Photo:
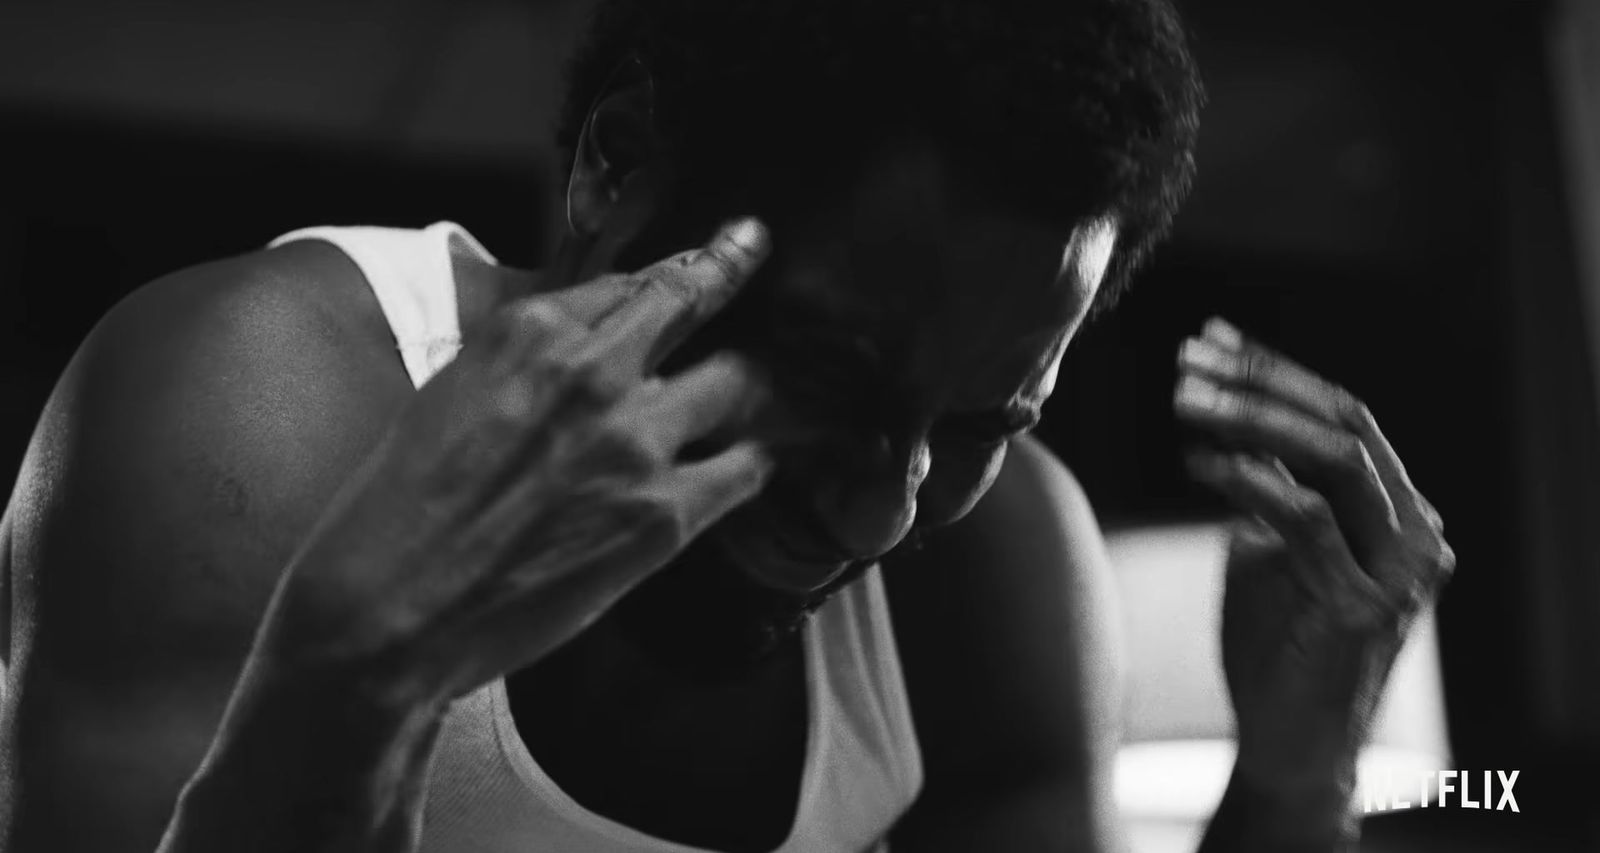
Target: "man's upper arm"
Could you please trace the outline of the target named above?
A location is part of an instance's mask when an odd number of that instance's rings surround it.
[[[1114,594],[1104,542],[1084,494],[1065,467],[1039,443],[1027,438],[1014,444],[994,486],[966,519],[930,537],[923,549],[892,559],[886,570],[886,583],[925,768],[924,793],[894,833],[895,850],[1094,851],[1116,849],[1120,837],[1112,794],[1112,767],[1119,739],[1120,669]]]
[[[278,574],[326,500],[372,443],[401,396],[403,373],[379,370],[317,300],[307,300],[289,277],[314,274],[325,255],[299,250],[274,256],[274,264],[236,259],[181,273],[143,288],[112,311],[91,333],[58,383],[28,449],[7,514],[13,533],[10,567],[15,617],[3,721],[3,849],[10,851],[152,851],[180,788],[205,751]]]

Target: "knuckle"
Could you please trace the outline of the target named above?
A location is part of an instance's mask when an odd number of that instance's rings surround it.
[[[1254,385],[1262,379],[1265,368],[1262,354],[1253,347],[1247,346],[1237,356],[1237,369],[1241,382],[1247,386]]]
[[[561,359],[561,376],[566,386],[572,390],[591,394],[598,397],[607,397],[612,390],[607,379],[603,364],[592,358],[576,355]]]
[[[606,471],[636,476],[643,475],[655,469],[658,464],[657,455],[649,445],[635,430],[613,423],[605,423],[596,430],[588,448],[588,455]]]
[[[495,312],[483,325],[483,331],[478,335],[486,349],[493,353],[495,359],[513,367],[525,364],[529,359],[565,349],[565,345],[574,340],[579,331],[575,323],[564,315],[559,308],[541,299],[528,299],[511,304]]]
[[[543,374],[543,378],[559,390],[563,399],[584,407],[595,407],[614,400],[618,396],[618,391],[608,377],[603,364],[592,358],[575,354],[551,354],[541,360],[539,372]]]
[[[742,267],[739,261],[727,253],[738,249],[723,250],[716,247],[703,251],[702,259],[714,267],[714,277],[718,283],[731,282],[736,280],[742,275]]]
[[[1442,538],[1434,536],[1415,543],[1409,550],[1411,563],[1413,567],[1409,572],[1418,585],[1428,590],[1440,589],[1453,576],[1456,565],[1456,557],[1452,548]]]
[[[571,324],[563,314],[554,304],[540,298],[534,298],[517,302],[508,307],[501,315],[509,331],[532,339],[537,342],[551,341],[563,335]]]
[[[1219,396],[1223,410],[1229,412],[1235,420],[1248,424],[1254,424],[1259,420],[1260,412],[1259,400],[1251,393],[1222,392]]]
[[[495,382],[490,392],[491,404],[491,412],[494,420],[500,423],[520,424],[532,417],[537,408],[538,389],[535,382],[524,374],[510,374]]]
[[[705,363],[705,368],[710,374],[713,384],[728,398],[741,401],[746,412],[752,412],[762,403],[770,399],[774,392],[770,375],[764,368],[747,357],[736,353],[725,353],[714,356]]]
[[[1449,544],[1440,538],[1428,564],[1430,572],[1430,581],[1437,586],[1448,582],[1455,572],[1457,564],[1456,554]]]
[[[584,366],[576,357],[567,354],[545,353],[535,359],[530,373],[537,376],[538,380],[562,388],[583,384],[586,380]]]
[[[1420,511],[1431,529],[1437,534],[1442,534],[1445,528],[1445,524],[1442,515],[1433,504],[1419,495],[1418,498]]]
[[[642,284],[642,289],[653,290],[685,306],[692,306],[698,303],[701,289],[692,278],[681,271],[659,271],[646,277]]]
[[[1331,506],[1321,495],[1307,492],[1289,503],[1291,522],[1303,529],[1318,535],[1324,535],[1334,527],[1334,520]]]
[[[1333,457],[1338,465],[1352,473],[1366,474],[1371,464],[1370,459],[1366,446],[1357,436],[1347,433],[1340,433],[1332,449]]]
[[[1368,431],[1376,425],[1376,420],[1366,403],[1342,387],[1335,386],[1333,390],[1336,403],[1336,409],[1347,425],[1360,431]]]
[[[687,543],[687,528],[676,505],[668,498],[650,494],[633,494],[623,505],[624,523],[628,526],[635,541],[646,551],[656,553],[674,552]]]

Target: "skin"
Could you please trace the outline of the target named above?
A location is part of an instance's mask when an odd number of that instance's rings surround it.
[[[932,151],[896,151],[847,204],[861,217],[845,233],[867,235],[867,247],[883,229],[872,222],[899,222],[904,231],[897,247],[874,251],[851,247],[855,263],[847,272],[793,268],[774,270],[770,284],[782,312],[824,315],[850,339],[846,345],[818,345],[796,333],[790,362],[804,370],[818,362],[833,377],[863,376],[855,387],[835,379],[825,395],[795,401],[793,417],[818,422],[823,433],[800,478],[783,478],[717,530],[718,536],[742,546],[763,575],[784,586],[807,587],[843,568],[845,561],[877,558],[895,548],[912,528],[944,526],[964,516],[997,475],[1008,440],[1035,424],[1053,387],[1061,355],[1091,304],[1117,234],[1109,218],[1087,220],[1067,233],[995,210],[963,206],[948,187],[947,167]],[[815,534],[796,532],[793,516],[811,513]],[[830,257],[833,246],[802,247],[803,257]],[[785,553],[780,543],[796,543],[799,554]],[[964,285],[986,279],[992,290]]]
[[[784,417],[810,425],[817,436],[789,454],[797,474],[780,474],[763,494],[709,534],[727,543],[749,573],[788,588],[820,585],[843,568],[843,561],[875,557],[894,548],[915,524],[931,530],[964,516],[1000,473],[1009,438],[1033,421],[1049,393],[1064,346],[1089,308],[1116,235],[1114,225],[1099,219],[1067,233],[957,200],[949,165],[926,146],[895,149],[839,204],[784,232],[804,248],[764,268],[749,286],[766,288],[782,317],[802,317],[823,312],[805,305],[827,304],[831,330],[858,328],[862,348],[835,355],[822,345],[808,345],[804,365],[835,357],[844,363],[821,368],[828,377],[864,375],[875,366],[886,376],[858,390],[833,379],[821,400],[795,394]],[[737,693],[653,678],[603,619],[595,631],[563,649],[552,667],[517,674],[508,685],[531,752],[563,789],[589,808],[656,835],[713,849],[769,850],[783,840],[792,822],[805,719],[797,650],[753,678],[752,689]],[[693,720],[665,730],[643,725],[632,715],[594,711],[638,702],[642,684],[646,702],[698,708]],[[818,270],[816,260],[843,254],[825,241],[845,242],[836,223],[846,214],[855,218],[848,247],[855,264],[847,270]],[[597,700],[553,707],[538,697],[575,692],[581,684]],[[814,512],[818,535],[794,534],[794,506]],[[792,553],[828,548],[844,559],[805,561]],[[963,286],[979,278],[994,283],[993,292]],[[903,585],[916,587],[916,569],[907,569]],[[895,223],[893,240],[873,223]],[[625,780],[605,768],[629,765]],[[853,401],[875,400],[869,410]]]
[[[411,392],[367,286],[335,249],[303,244],[194,269],[154,284],[113,312],[86,342],[49,404],[2,527],[17,619],[8,658],[6,821],[11,850],[407,850],[414,841],[428,751],[445,701],[501,674],[546,698],[551,717],[517,721],[538,760],[581,804],[665,837],[732,850],[765,850],[788,829],[804,695],[791,654],[717,695],[648,670],[609,626],[606,608],[708,526],[754,581],[794,590],[823,584],[846,558],[885,556],[885,574],[927,773],[925,793],[891,834],[895,850],[1114,850],[1118,837],[1109,797],[1118,675],[1104,550],[1086,499],[1059,462],[1026,438],[972,437],[973,414],[1042,405],[1063,350],[1091,302],[1116,238],[1114,219],[1096,215],[1066,226],[1028,221],[960,192],[960,173],[923,139],[877,153],[864,177],[825,205],[740,249],[724,239],[632,274],[613,273],[622,250],[652,245],[651,231],[705,229],[739,209],[707,210],[697,225],[644,164],[621,173],[600,134],[586,134],[568,193],[573,229],[542,275],[460,265],[464,353],[421,392]],[[1184,350],[1176,413],[1239,453],[1196,452],[1193,471],[1258,519],[1231,554],[1224,656],[1241,728],[1240,760],[1205,850],[1333,850],[1344,838],[1354,754],[1409,618],[1432,598],[1452,563],[1436,518],[1361,405],[1315,375],[1215,324]],[[662,382],[652,368],[742,286],[821,307],[827,326],[853,329],[881,378],[860,396],[890,401],[870,412],[813,406],[756,356],[699,360]],[[627,753],[670,756],[679,743],[696,750],[690,773],[655,779]],[[822,446],[855,463],[786,477],[784,461]],[[620,89],[594,112],[638,125],[639,92]],[[911,526],[946,526],[919,552],[891,551]],[[683,463],[675,451],[706,436],[722,436],[708,461]],[[690,701],[704,713],[667,720],[659,711]],[[796,506],[823,531],[801,541]],[[765,411],[782,411],[780,436],[762,425]],[[794,247],[762,266],[772,244]],[[585,512],[562,512],[578,493]]]

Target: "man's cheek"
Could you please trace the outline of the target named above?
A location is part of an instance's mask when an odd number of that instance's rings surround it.
[[[1004,461],[1007,444],[1002,443],[990,448],[967,448],[959,450],[936,449],[929,475],[918,491],[918,527],[932,527],[950,524],[966,516],[992,485]]]

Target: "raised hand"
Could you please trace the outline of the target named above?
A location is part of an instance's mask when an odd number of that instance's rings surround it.
[[[1368,733],[1387,674],[1415,615],[1431,603],[1454,568],[1454,557],[1442,534],[1441,517],[1410,481],[1401,462],[1365,406],[1352,395],[1278,353],[1246,339],[1231,325],[1213,318],[1202,335],[1184,342],[1174,408],[1180,420],[1202,431],[1215,445],[1190,452],[1187,461],[1192,475],[1220,491],[1250,519],[1239,526],[1230,548],[1223,618],[1223,666],[1238,720],[1240,751],[1236,773],[1265,788],[1330,796],[1348,795],[1357,754]]]
[[[732,355],[717,356],[665,380],[653,369],[676,341],[727,302],[766,256],[766,236],[760,226],[749,220],[722,232],[705,248],[671,257],[629,276],[612,275],[590,287],[524,299],[504,307],[417,396],[325,515],[297,556],[273,604],[260,652],[276,667],[347,670],[404,702],[439,704],[539,658],[595,620],[628,589],[665,563],[710,524],[760,490],[771,467],[763,449],[751,440],[729,440],[704,459],[679,459],[683,446],[712,434],[732,434],[765,393],[752,366]]]

